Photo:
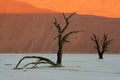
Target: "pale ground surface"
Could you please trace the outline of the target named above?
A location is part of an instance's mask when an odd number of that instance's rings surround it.
[[[13,70],[13,69],[18,61],[24,56],[32,55],[36,55],[40,56],[47,57],[52,60],[55,61],[56,61],[56,55],[54,54],[0,54],[0,80],[120,80],[120,54],[105,54],[104,59],[105,60],[100,60],[96,59],[98,58],[97,54],[64,54],[63,57],[63,65],[66,67],[58,68],[52,68],[46,67],[49,65],[39,65],[39,68],[35,69],[29,69],[17,70]],[[31,60],[26,59],[23,63],[24,64]]]

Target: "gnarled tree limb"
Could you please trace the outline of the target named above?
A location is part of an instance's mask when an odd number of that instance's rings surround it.
[[[56,66],[56,64],[50,60],[46,58],[42,57],[34,56],[27,56],[23,57],[22,59],[20,59],[18,63],[14,69],[20,69],[19,66],[24,59],[33,58],[38,60],[35,62],[29,63],[21,68],[21,69],[31,64],[37,65],[38,64],[43,63],[40,61],[44,61],[49,64],[53,66]]]

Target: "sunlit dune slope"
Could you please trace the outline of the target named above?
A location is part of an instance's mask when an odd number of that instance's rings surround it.
[[[119,15],[120,11],[120,0],[80,0],[82,1],[78,0],[80,1],[79,11],[77,11],[81,14],[88,14],[101,16],[110,17],[115,17],[113,18],[117,17],[115,18],[120,17],[120,13]]]
[[[18,14],[23,13],[54,13],[54,11],[48,9],[38,8],[31,5],[27,3],[19,1],[13,0],[0,0],[0,13],[5,13],[9,14],[14,13],[20,13]]]
[[[42,8],[50,9],[55,10],[61,12],[75,12],[75,11],[80,14],[94,15],[101,16],[109,17],[113,17],[115,18],[120,17],[120,0],[34,0],[36,1],[32,0],[19,0],[25,2],[37,7]]]
[[[56,11],[57,12],[76,12],[80,14],[87,15],[94,15],[108,17],[117,18],[119,17],[120,19],[120,0],[0,0],[0,13],[52,13]]]

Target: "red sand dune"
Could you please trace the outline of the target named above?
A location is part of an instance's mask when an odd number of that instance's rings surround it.
[[[62,25],[64,25],[64,21],[62,16],[60,15],[62,14],[15,14],[1,14],[0,17],[0,52],[53,52],[57,51],[57,40],[53,40],[57,33],[56,29],[53,24],[54,21],[54,17],[58,17],[57,18]],[[109,33],[110,38],[113,38],[114,40],[110,47],[111,48],[111,52],[115,53],[119,53],[120,51],[119,47],[120,43],[120,36],[119,38],[120,30],[120,18],[108,18],[86,15],[75,15],[71,20],[71,25],[68,30],[69,31],[78,29],[77,30],[83,29],[86,32],[81,32],[72,36],[70,39],[71,42],[66,44],[64,48],[65,52],[76,53],[83,53],[90,52],[92,53],[96,51],[92,48],[94,47],[92,42],[90,38],[89,37],[94,33],[98,34],[96,35],[100,35],[103,33]]]

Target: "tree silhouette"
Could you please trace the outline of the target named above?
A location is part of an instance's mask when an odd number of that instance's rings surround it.
[[[68,38],[71,34],[79,32],[79,30],[75,31],[68,32],[68,33],[64,35],[64,33],[69,26],[70,22],[69,21],[71,17],[75,14],[77,13],[73,13],[67,17],[66,17],[64,13],[63,12],[63,16],[65,21],[65,27],[64,25],[63,30],[60,24],[58,23],[56,17],[55,20],[54,24],[58,32],[57,38],[56,36],[55,39],[58,38],[58,48],[59,46],[57,54],[57,60],[56,65],[58,66],[62,66],[62,56],[64,43],[69,42]]]
[[[108,39],[108,35],[104,33],[102,39],[100,40],[94,33],[91,38],[94,43],[95,43],[95,47],[93,47],[97,50],[99,58],[99,59],[103,59],[103,54],[108,51],[109,47],[109,46],[111,43],[112,39]]]
[[[63,16],[65,21],[65,25],[62,30],[62,26],[58,23],[56,17],[54,23],[54,24],[58,32],[58,35],[54,38],[57,39],[58,37],[58,45],[57,58],[57,62],[55,63],[49,59],[47,58],[36,56],[26,56],[19,60],[19,61],[15,67],[14,69],[23,69],[24,67],[28,67],[27,66],[32,64],[33,66],[31,67],[35,67],[39,64],[43,64],[43,63],[52,65],[54,67],[62,67],[62,61],[63,47],[64,43],[69,42],[68,38],[71,34],[76,33],[78,33],[80,30],[68,32],[68,33],[64,35],[64,33],[69,26],[70,22],[69,21],[72,16],[76,14],[77,13],[73,13],[67,17],[66,17],[64,13],[63,12]],[[26,58],[32,58],[37,59],[36,62],[32,62],[27,64],[20,68],[19,67],[19,66],[24,59],[28,59]]]

